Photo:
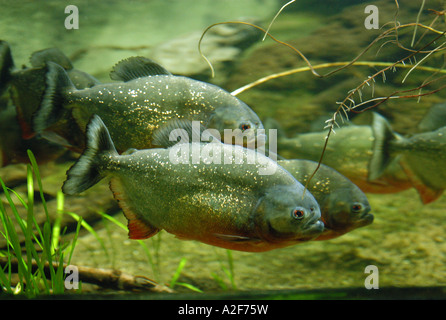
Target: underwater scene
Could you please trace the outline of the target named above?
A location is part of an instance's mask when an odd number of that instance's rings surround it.
[[[170,299],[439,299],[446,298],[446,195],[446,74],[445,63],[446,2],[442,0],[380,0],[376,1],[308,0],[144,0],[121,1],[51,0],[46,1],[0,0],[0,298],[75,297]]]

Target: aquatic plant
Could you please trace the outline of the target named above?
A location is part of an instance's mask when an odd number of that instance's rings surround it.
[[[65,292],[65,285],[64,260],[68,255],[67,264],[69,264],[74,250],[80,227],[80,223],[77,225],[73,240],[69,243],[61,243],[60,238],[66,231],[59,229],[63,211],[63,195],[59,193],[57,199],[58,214],[55,221],[51,224],[42,186],[40,175],[35,158],[31,151],[28,151],[30,162],[27,166],[27,200],[23,199],[18,193],[7,187],[0,178],[0,183],[13,215],[14,219],[9,216],[4,205],[0,201],[0,218],[4,229],[0,232],[6,241],[6,249],[1,252],[0,283],[1,291],[11,294],[23,294],[29,297],[33,297],[42,294],[59,294]],[[34,177],[36,178],[39,188],[42,203],[46,216],[43,226],[39,226],[34,216]],[[11,196],[16,197],[27,210],[27,215],[26,219],[21,218]],[[14,224],[18,225],[25,236],[23,248]],[[17,273],[18,282],[14,288],[13,273]]]
[[[150,265],[156,281],[160,281],[161,278],[159,254],[161,241],[161,232],[155,236],[151,238],[151,250],[148,246],[143,240],[136,240],[143,250],[147,257],[148,261]],[[177,268],[170,281],[169,285],[170,289],[174,289],[175,286],[179,285],[189,289],[196,292],[203,292],[198,288],[191,284],[183,282],[178,282],[178,278],[179,278],[184,267],[187,261],[186,258],[182,257],[179,262]],[[128,227],[113,217],[103,212],[98,212],[103,218],[110,221],[115,225],[128,232]]]
[[[220,265],[220,268],[223,274],[227,277],[229,281],[231,286],[230,288],[233,290],[237,290],[237,287],[235,281],[234,262],[232,254],[232,251],[228,249],[225,250],[226,254],[226,262],[225,260],[220,258],[215,250],[216,255]],[[214,279],[224,291],[229,289],[226,283],[223,278],[218,274],[213,272],[211,274]]]

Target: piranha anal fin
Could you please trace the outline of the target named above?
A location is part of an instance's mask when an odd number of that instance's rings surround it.
[[[110,73],[110,78],[113,80],[118,80],[126,82],[139,78],[150,76],[159,75],[171,75],[171,73],[161,66],[152,60],[141,56],[131,57],[123,60],[119,62],[115,65]]]
[[[413,186],[417,191],[423,204],[428,204],[434,201],[440,197],[444,190],[438,189],[433,189],[425,185],[418,177],[410,168],[404,161],[400,161],[400,164]]]
[[[158,233],[159,229],[154,227],[148,223],[142,220],[136,215],[131,207],[128,203],[124,190],[120,181],[118,178],[112,178],[110,181],[110,189],[112,190],[114,197],[123,211],[128,221],[129,239],[146,239],[151,237]]]

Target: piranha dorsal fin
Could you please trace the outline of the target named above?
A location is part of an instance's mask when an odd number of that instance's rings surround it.
[[[73,65],[69,59],[60,49],[56,48],[49,48],[43,50],[37,51],[33,53],[30,58],[30,62],[33,67],[43,67],[50,61],[56,63],[61,66],[66,70],[70,70],[73,69]]]
[[[152,60],[141,56],[131,57],[123,60],[119,62],[115,65],[110,73],[110,78],[113,80],[118,80],[126,82],[139,78],[150,76],[161,75],[172,75],[169,71]]]
[[[391,157],[389,147],[389,143],[400,138],[394,133],[389,124],[387,120],[382,116],[377,113],[373,113],[373,121],[372,128],[374,136],[374,139],[372,151],[372,155],[371,159],[369,163],[369,173],[368,180],[371,181],[378,179],[384,172],[386,168],[391,161]]]
[[[112,178],[110,181],[110,189],[112,190],[114,197],[123,211],[128,221],[129,239],[146,239],[151,237],[158,233],[159,229],[154,227],[147,222],[143,221],[139,218],[131,207],[127,198],[122,184],[118,178]]]
[[[186,119],[171,119],[162,125],[153,132],[152,139],[152,145],[160,146],[166,148],[168,148],[178,143],[183,143],[200,142],[202,134],[206,129],[202,124],[197,121],[193,121]],[[208,129],[211,134],[213,129]]]

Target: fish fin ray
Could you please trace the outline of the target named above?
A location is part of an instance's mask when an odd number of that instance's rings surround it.
[[[115,65],[110,73],[110,78],[113,80],[120,80],[126,82],[136,79],[149,76],[160,75],[171,75],[171,73],[157,63],[150,59],[139,56],[135,56],[137,57],[132,57],[122,60]]]
[[[46,85],[41,105],[38,110],[33,114],[32,121],[34,132],[40,133],[47,128],[58,121],[64,114],[64,108],[63,106],[65,101],[64,96],[64,91],[67,89],[76,89],[65,70],[59,65],[53,62],[47,62]]]
[[[104,173],[98,168],[104,154],[114,156],[118,154],[114,146],[108,131],[105,125],[99,116],[94,115],[88,124],[86,133],[87,139],[87,146],[83,153],[78,160],[67,172],[67,178],[62,187],[63,192],[70,195],[81,193],[100,181],[104,177]]]
[[[378,179],[384,172],[384,171],[391,161],[391,157],[388,146],[390,141],[398,139],[398,138],[391,128],[387,120],[382,116],[375,112],[373,115],[373,120],[372,129],[374,137],[372,155],[371,159],[369,163],[369,171],[368,180],[371,181]]]
[[[177,144],[178,143],[188,143],[193,142],[192,140],[194,136],[198,136],[200,142],[202,132],[206,129],[201,123],[198,127],[194,125],[191,120],[185,119],[171,119],[161,126],[154,131],[152,137],[152,145],[161,146],[167,148]],[[169,140],[172,132],[177,140]],[[178,130],[174,133],[173,130]],[[178,137],[180,139],[178,142]]]
[[[128,221],[129,239],[145,239],[149,238],[153,236],[159,232],[158,228],[154,227],[147,222],[141,220],[132,208],[125,194],[122,184],[118,178],[112,178],[110,181],[110,189],[112,190],[114,198],[117,200],[119,205]]]

